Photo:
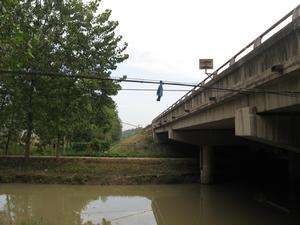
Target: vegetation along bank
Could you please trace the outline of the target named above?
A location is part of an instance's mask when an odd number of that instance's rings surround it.
[[[26,158],[9,156],[11,157],[0,157],[0,183],[24,182],[25,183],[45,183],[68,184],[97,184],[101,185],[116,184],[136,184],[185,183],[198,182],[199,173],[198,165],[196,159],[186,158],[116,158],[68,157],[62,157],[58,159],[54,157],[36,157]]]

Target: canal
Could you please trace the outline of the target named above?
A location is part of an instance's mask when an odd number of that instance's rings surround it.
[[[271,197],[264,192],[258,191],[263,189],[254,187],[249,188],[249,185],[223,185],[201,186],[197,184],[184,185],[106,186],[51,185],[14,184],[0,184],[0,225],[116,225],[236,225],[282,225],[295,224],[297,213],[283,203],[276,201],[280,192],[273,193],[275,198]]]

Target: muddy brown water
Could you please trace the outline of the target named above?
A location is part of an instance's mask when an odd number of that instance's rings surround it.
[[[9,184],[0,184],[0,225],[115,225],[236,225],[280,225],[294,224],[289,210],[267,200],[261,194],[230,186],[218,185],[209,186],[191,185],[156,185],[134,186],[95,186],[55,185]]]

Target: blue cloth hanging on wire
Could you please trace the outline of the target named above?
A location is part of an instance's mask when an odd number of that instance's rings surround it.
[[[160,100],[163,95],[163,83],[161,80],[159,86],[157,90],[157,97],[158,95],[157,100],[157,101],[161,101]]]

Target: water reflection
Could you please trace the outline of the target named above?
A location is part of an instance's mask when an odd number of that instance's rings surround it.
[[[8,185],[0,185],[0,225],[20,225],[24,222],[33,222],[48,225],[137,225],[225,225],[245,225],[252,224],[261,225],[293,224],[293,218],[290,212],[282,210],[265,203],[263,195],[237,187],[186,185],[118,186],[79,186],[57,185],[35,185],[12,184]]]
[[[0,211],[4,211],[6,203],[6,195],[0,195]]]
[[[107,197],[104,202],[103,199],[95,200],[88,203],[86,207],[83,208],[80,214],[80,217],[83,224],[87,223],[98,224],[111,224],[115,222],[122,224],[156,224],[155,219],[151,207],[151,200],[144,197]]]

